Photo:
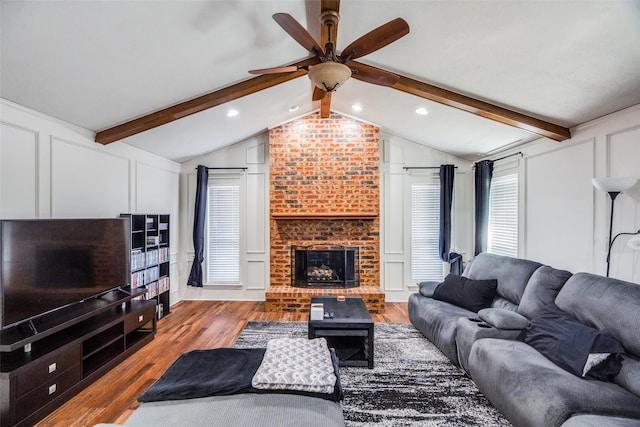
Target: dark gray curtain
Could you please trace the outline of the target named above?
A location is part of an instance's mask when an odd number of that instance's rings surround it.
[[[462,255],[455,252],[450,252],[451,240],[451,215],[455,169],[455,165],[440,165],[440,216],[439,239],[439,251],[441,260],[450,263],[449,273],[458,275],[462,275]]]
[[[458,253],[452,251],[449,255],[450,273],[453,274],[458,275],[462,275],[463,271],[463,262],[462,255]]]
[[[477,255],[482,252],[486,251],[488,235],[489,207],[489,199],[492,175],[493,173],[493,160],[484,160],[475,164],[475,247],[474,254]]]
[[[193,240],[195,255],[188,280],[187,285],[198,287],[203,287],[203,278],[202,263],[204,259],[205,220],[206,219],[207,203],[208,167],[200,165],[197,168],[197,180],[195,208],[193,235]]]
[[[439,173],[440,181],[440,213],[439,236],[439,252],[441,260],[446,262],[450,259],[451,229],[451,214],[455,167],[452,163],[445,165],[441,165]]]

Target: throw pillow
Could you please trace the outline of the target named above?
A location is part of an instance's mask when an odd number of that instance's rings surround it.
[[[439,300],[454,304],[471,311],[477,312],[482,309],[490,307],[495,295],[497,287],[497,280],[473,280],[460,276],[449,274],[442,283],[439,284],[434,291],[433,298]]]
[[[608,333],[585,325],[564,312],[552,303],[539,310],[530,323],[522,332],[521,339],[557,365],[577,376],[603,380],[612,380],[619,371],[621,366],[619,355],[624,352],[624,347]]]

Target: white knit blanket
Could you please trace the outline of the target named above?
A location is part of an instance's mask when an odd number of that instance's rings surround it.
[[[266,352],[261,364],[252,380],[252,386],[257,389],[282,390],[292,390],[317,393],[333,393],[337,378],[335,374],[330,352],[325,338],[319,338],[311,340],[300,338],[282,338],[270,340],[267,344]]]

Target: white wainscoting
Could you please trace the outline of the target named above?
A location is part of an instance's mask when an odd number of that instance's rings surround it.
[[[29,129],[8,123],[0,122],[0,218],[33,218],[37,216],[38,208],[38,169],[39,137],[37,129]]]
[[[109,218],[117,217],[121,213],[167,213],[171,215],[171,292],[172,303],[178,302],[178,256],[180,252],[179,217],[179,164],[119,142],[104,146],[93,142],[93,133],[0,98],[0,203],[0,218],[75,218],[86,217]]]

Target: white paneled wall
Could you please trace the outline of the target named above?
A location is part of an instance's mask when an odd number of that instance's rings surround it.
[[[104,146],[93,143],[92,133],[1,99],[0,132],[0,218],[114,217],[123,212],[171,213],[172,281],[172,299],[262,300],[269,285],[268,172],[268,137],[266,133],[180,165],[120,142]],[[598,176],[640,176],[640,109],[639,105],[574,128],[573,139],[560,143],[543,139],[491,156],[495,158],[520,150],[524,156],[509,164],[518,170],[520,186],[520,256],[572,271],[605,274],[610,204],[609,197],[593,188],[590,178]],[[445,163],[457,164],[454,194],[453,251],[464,253],[465,263],[473,252],[473,171],[470,163],[453,156],[383,132],[381,175],[381,285],[389,301],[404,301],[417,288],[410,281],[407,187],[411,177],[404,166],[438,166]],[[214,167],[248,167],[241,175],[246,196],[242,202],[246,216],[242,251],[241,286],[189,288],[185,285],[193,259],[192,232],[195,185],[195,167],[199,164]],[[614,233],[640,230],[640,184],[616,199]],[[640,283],[640,252],[629,250],[624,236],[617,240],[612,252],[610,276]]]
[[[130,212],[129,185],[131,180],[130,173],[130,159],[109,152],[96,144],[88,144],[84,141],[69,141],[61,138],[53,137],[49,141],[50,147],[51,216],[55,218],[66,217],[72,217],[80,215],[90,217],[111,216],[114,211],[121,212]]]
[[[184,299],[223,300],[265,300],[265,290],[269,287],[269,261],[268,196],[269,192],[267,150],[269,135],[265,133],[201,157],[186,162],[182,164],[181,197],[181,206],[182,218],[181,227],[183,239],[182,244],[184,249],[181,259],[181,294]],[[212,168],[247,167],[243,172],[228,170],[210,170],[209,175],[231,173],[240,174],[241,190],[244,196],[241,201],[241,210],[243,214],[241,230],[240,285],[221,285],[205,284],[201,289],[185,285],[189,275],[194,256],[192,237],[196,186],[197,182],[195,169],[199,164]]]
[[[593,177],[622,176],[632,176],[640,178],[640,105],[638,105],[572,129],[572,139],[560,143],[541,139],[517,148],[525,154],[520,162],[521,202],[521,256],[574,272],[584,271],[604,275],[606,271],[610,209],[611,205],[609,196],[595,189],[591,181]],[[629,191],[618,196],[616,200],[613,224],[613,235],[622,232],[634,232],[640,229],[640,183]],[[627,237],[621,236],[612,248],[610,277],[640,283],[640,252],[629,249],[626,245]]]
[[[524,158],[525,170],[526,199],[524,217],[526,221],[525,233],[526,251],[520,255],[536,260],[548,260],[549,251],[554,251],[553,262],[545,261],[553,266],[558,266],[571,271],[578,271],[581,266],[589,264],[592,260],[593,200],[593,188],[592,184],[594,157],[593,140],[588,140],[579,143],[562,145],[558,144],[558,149],[541,154]]]
[[[392,135],[383,134],[381,178],[382,193],[381,250],[381,286],[385,292],[387,301],[395,301],[406,302],[409,295],[417,290],[416,284],[410,282],[410,234],[409,223],[410,201],[408,197],[411,173],[429,173],[438,175],[438,169],[423,171],[407,171],[403,167],[438,167],[442,164],[453,164],[457,166],[454,182],[454,194],[452,220],[452,240],[451,251],[462,253],[466,262],[469,258],[472,248],[473,191],[472,193],[473,175],[470,163],[454,156]],[[447,271],[447,265],[443,264],[443,272]]]
[[[38,187],[39,143],[37,130],[21,127],[2,121],[0,127],[0,218],[32,218],[38,215]]]
[[[113,218],[122,213],[169,213],[171,217],[171,260],[172,304],[178,300],[178,288],[177,259],[179,251],[178,214],[180,165],[176,163],[119,142],[104,146],[93,142],[93,133],[4,100],[0,101],[0,218]]]

